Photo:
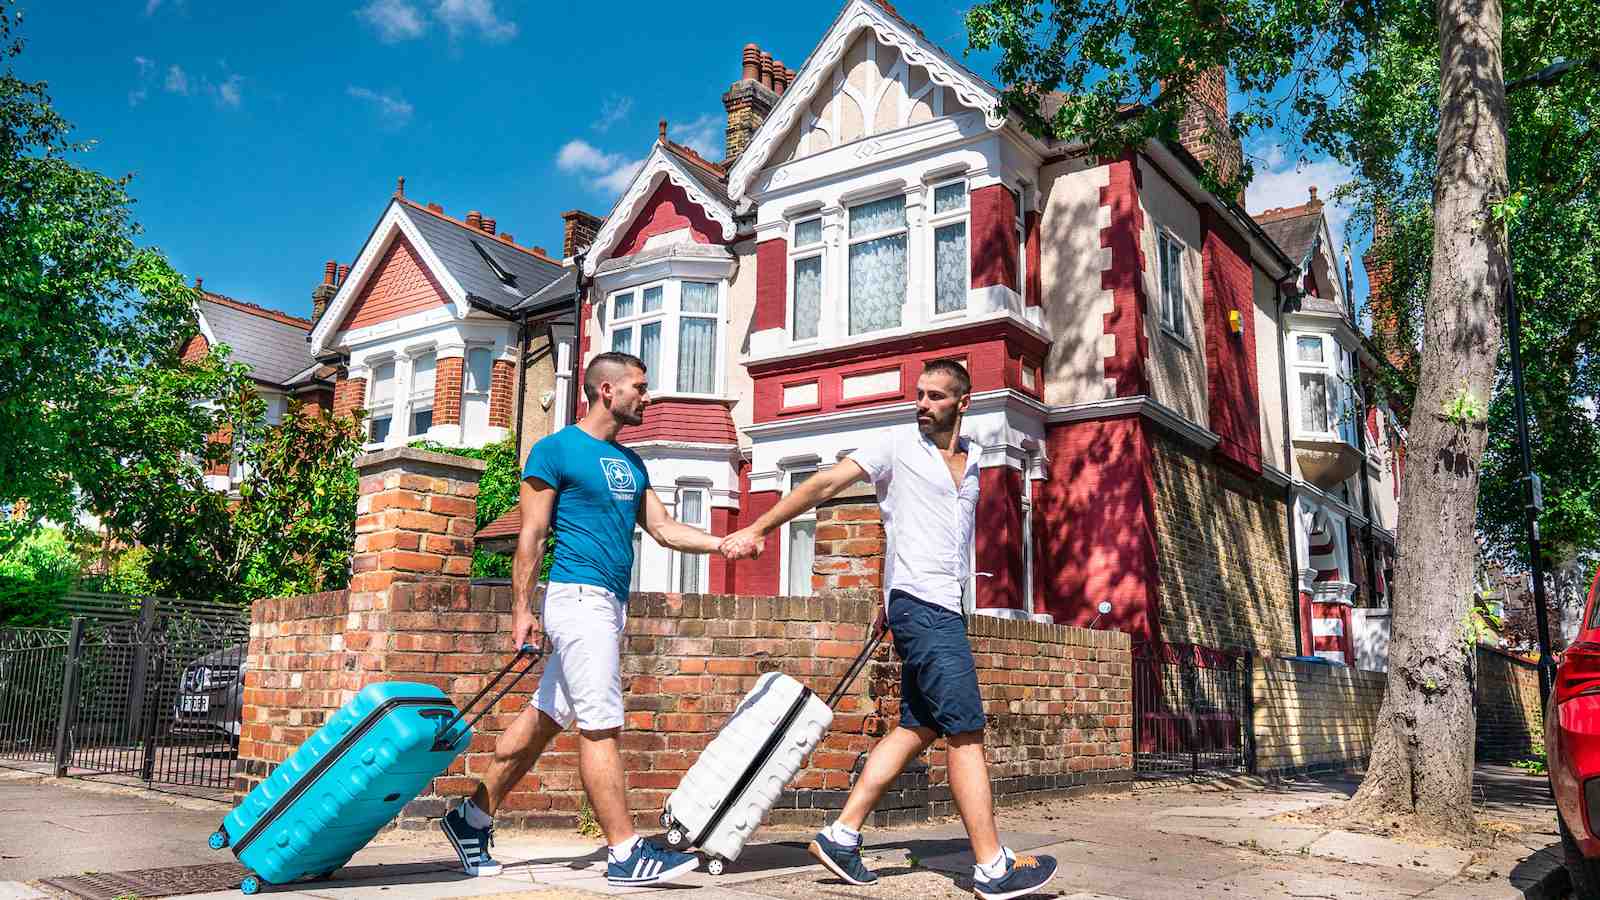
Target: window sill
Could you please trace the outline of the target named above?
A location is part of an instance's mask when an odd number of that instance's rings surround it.
[[[1190,339],[1185,335],[1175,330],[1163,322],[1160,327],[1160,331],[1163,336],[1172,342],[1180,346],[1187,351],[1192,352],[1194,348]]]

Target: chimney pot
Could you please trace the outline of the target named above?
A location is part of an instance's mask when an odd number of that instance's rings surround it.
[[[482,217],[480,223],[480,228],[484,233],[492,235],[496,233],[496,219],[488,217]]]
[[[482,216],[481,212],[474,210],[470,210],[467,214],[465,222],[468,227],[479,231],[481,227]]]
[[[741,81],[754,81],[759,80],[761,67],[761,52],[759,46],[754,43],[748,43],[742,50],[742,72]]]
[[[787,68],[780,60],[774,60],[774,89],[781,97],[788,85]]]
[[[404,197],[405,177],[400,175],[397,179],[397,183],[395,193],[395,197]]]
[[[531,249],[535,252],[542,255],[548,256],[548,254],[544,247],[535,245]]]
[[[659,140],[664,141],[666,140],[668,127],[668,120],[665,118],[660,118],[658,126],[658,136]]]
[[[1309,187],[1309,198],[1311,203],[1314,204],[1318,203],[1318,190],[1317,186],[1313,185]]]
[[[773,79],[774,63],[771,54],[763,51],[760,58],[761,68],[760,81],[762,85],[770,89],[773,88]]]
[[[202,277],[197,275],[194,282],[194,287],[197,291],[202,289],[203,281]]]
[[[441,204],[434,202],[429,202],[426,208],[435,213],[444,214],[444,209]]]
[[[338,284],[342,285],[347,278],[350,271],[350,265],[340,265],[338,268]]]
[[[507,243],[515,243],[512,234],[507,232],[502,232],[497,236],[503,241]]]
[[[325,263],[324,270],[323,284],[332,285],[335,281],[338,263],[334,260],[330,260]]]

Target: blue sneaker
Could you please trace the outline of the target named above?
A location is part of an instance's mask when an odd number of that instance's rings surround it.
[[[877,876],[865,867],[862,858],[860,843],[853,846],[842,844],[831,839],[825,830],[818,833],[808,847],[810,853],[826,868],[851,885],[861,886],[870,885],[877,881]]]
[[[607,880],[611,886],[636,886],[658,884],[672,881],[698,868],[700,860],[695,855],[658,847],[640,838],[628,858],[619,860],[608,851]]]
[[[462,807],[458,805],[440,820],[440,826],[461,861],[464,873],[470,876],[495,876],[501,874],[503,866],[489,855],[493,843],[493,825],[482,828],[475,828],[469,824]]]
[[[997,878],[986,878],[975,866],[974,893],[983,900],[1008,900],[1038,891],[1055,876],[1058,864],[1054,858],[1049,856],[1015,856],[1008,850],[1004,850],[1007,866],[1005,874]]]

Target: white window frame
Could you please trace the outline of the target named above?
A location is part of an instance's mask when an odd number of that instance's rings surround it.
[[[1027,195],[1027,186],[1019,183],[1016,188],[1006,188],[1012,194],[1015,217],[1015,230],[1017,238],[1017,253],[1015,269],[1017,276],[1017,293],[1025,307],[1026,304],[1027,266],[1026,230],[1026,208],[1024,199]]]
[[[823,323],[826,318],[829,280],[827,267],[826,238],[827,225],[821,212],[816,211],[797,217],[790,226],[790,234],[796,239],[791,242],[789,250],[786,304],[787,314],[786,331],[790,344],[804,346],[821,340],[823,333]],[[811,259],[818,259],[821,282],[816,333],[812,338],[800,338],[796,337],[795,318],[797,309],[795,295],[797,281],[796,272],[798,264]],[[817,223],[819,236],[817,241],[803,245],[798,243],[799,226],[813,221]]]
[[[479,402],[483,404],[485,429],[492,427],[486,424],[490,421],[489,411],[492,407],[492,383],[495,359],[495,347],[491,343],[468,343],[462,353],[461,411],[460,415],[463,443],[469,443],[478,439],[486,438],[487,432],[468,432],[469,415],[468,411],[472,404]],[[486,379],[481,391],[469,391],[468,386],[471,382],[471,363],[472,353],[482,351],[486,353],[489,361]]]
[[[648,372],[651,382],[651,396],[722,397],[726,365],[725,340],[727,297],[727,280],[718,278],[674,278],[644,282],[611,290],[600,310],[604,339],[602,351],[620,350],[639,357],[643,326],[661,322],[661,342],[659,356]],[[710,393],[683,391],[678,383],[679,337],[682,320],[687,319],[708,319],[715,324],[714,347],[715,368]],[[682,287],[685,281],[715,285],[717,307],[713,313],[689,313],[682,310]],[[662,304],[657,310],[643,311],[645,291],[657,288],[662,290]],[[619,318],[616,314],[615,301],[627,293],[634,295],[632,312]],[[615,337],[619,329],[631,329],[626,348],[616,346]]]
[[[709,532],[711,511],[711,485],[700,482],[680,482],[675,491],[674,516],[678,521]],[[706,593],[709,589],[709,554],[696,554],[673,552],[672,578],[670,592],[681,593],[691,593],[683,590],[683,580],[689,566],[695,566],[698,588],[693,593]],[[700,495],[700,521],[689,521],[684,518],[684,497],[692,493]]]
[[[869,195],[851,199],[845,207],[843,224],[845,241],[841,264],[844,275],[842,281],[842,334],[848,338],[858,338],[868,335],[892,332],[904,329],[908,323],[905,314],[909,294],[912,288],[911,269],[911,242],[910,196],[903,191],[878,195]],[[901,298],[899,323],[886,327],[858,333],[851,331],[851,316],[850,275],[851,251],[855,245],[894,236],[905,236],[905,267],[907,282]],[[853,209],[899,197],[905,212],[905,222],[896,227],[854,236],[849,233]]]
[[[794,562],[791,551],[794,525],[810,523],[813,527],[813,542],[817,518],[814,508],[795,517],[785,524],[782,535],[781,560],[781,592],[787,596],[814,596],[815,590],[809,580],[803,594],[795,595],[790,590],[791,572]],[[784,474],[788,494],[792,493],[796,487],[806,479],[817,475],[818,469],[813,466],[803,466],[786,470]]]
[[[394,440],[396,420],[399,416],[399,401],[400,367],[398,358],[392,355],[367,361],[368,374],[365,407],[367,414],[367,447],[385,446]],[[376,389],[379,385],[378,370],[386,366],[391,368],[391,394],[387,401],[376,401]],[[382,439],[373,439],[373,425],[380,417],[379,412],[385,412],[389,421],[388,430]]]
[[[1162,332],[1184,347],[1191,348],[1191,327],[1186,275],[1188,266],[1189,247],[1170,228],[1156,226],[1157,278],[1157,291],[1160,296],[1160,319]],[[1169,269],[1170,256],[1176,255],[1176,266]]]
[[[1356,447],[1356,437],[1352,429],[1359,424],[1349,381],[1350,354],[1331,332],[1293,331],[1288,333],[1286,351],[1292,378],[1293,417],[1292,421],[1294,435],[1341,441]],[[1323,431],[1310,430],[1304,427],[1304,396],[1300,378],[1302,374],[1319,375],[1324,378],[1328,420]],[[1302,338],[1313,338],[1321,341],[1323,358],[1320,362],[1299,360],[1298,344]]]
[[[418,412],[432,412],[435,408],[435,401],[438,391],[438,365],[439,361],[436,347],[428,346],[409,352],[407,358],[407,390],[405,400],[405,413],[404,422],[406,430],[402,437],[407,440],[424,437],[428,430],[414,431],[415,417]],[[434,385],[424,394],[419,392],[416,383],[418,363],[421,359],[428,356],[433,356]],[[430,430],[433,423],[430,417]]]
[[[971,188],[965,176],[934,183],[929,187],[927,205],[929,212],[926,224],[925,282],[928,286],[928,298],[927,317],[930,322],[966,317],[971,311],[971,268],[973,237],[971,219]],[[967,261],[963,268],[964,279],[963,302],[961,308],[943,313],[938,312],[937,283],[937,245],[936,234],[939,228],[958,223],[966,224]],[[953,184],[962,184],[964,202],[959,210],[935,213],[937,190]]]

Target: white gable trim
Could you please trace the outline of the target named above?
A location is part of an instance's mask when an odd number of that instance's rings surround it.
[[[942,49],[913,32],[871,0],[850,0],[818,47],[805,63],[729,174],[729,193],[736,205],[744,200],[753,180],[820,90],[834,85],[827,77],[858,33],[870,29],[879,41],[900,51],[904,64],[919,66],[926,71],[932,84],[952,89],[962,103],[982,111],[988,128],[998,130],[1006,121],[1005,109],[998,93],[960,68]]]
[[[403,235],[412,245],[424,265],[444,289],[454,308],[456,319],[466,318],[469,308],[465,290],[442,263],[403,209],[398,200],[391,202],[348,275],[311,333],[311,352],[314,357],[328,349],[349,309],[368,281],[375,274],[377,265],[398,235]]]
[[[207,342],[209,348],[215,348],[219,343],[205,316],[204,315],[198,302],[195,302],[194,309],[198,326],[201,334]]]
[[[592,277],[601,261],[608,258],[624,233],[662,182],[669,181],[685,191],[689,199],[701,207],[710,218],[721,226],[724,239],[732,241],[737,232],[737,226],[730,208],[707,194],[696,179],[685,170],[682,163],[672,154],[666,151],[658,141],[597,235],[584,263],[585,274]]]

